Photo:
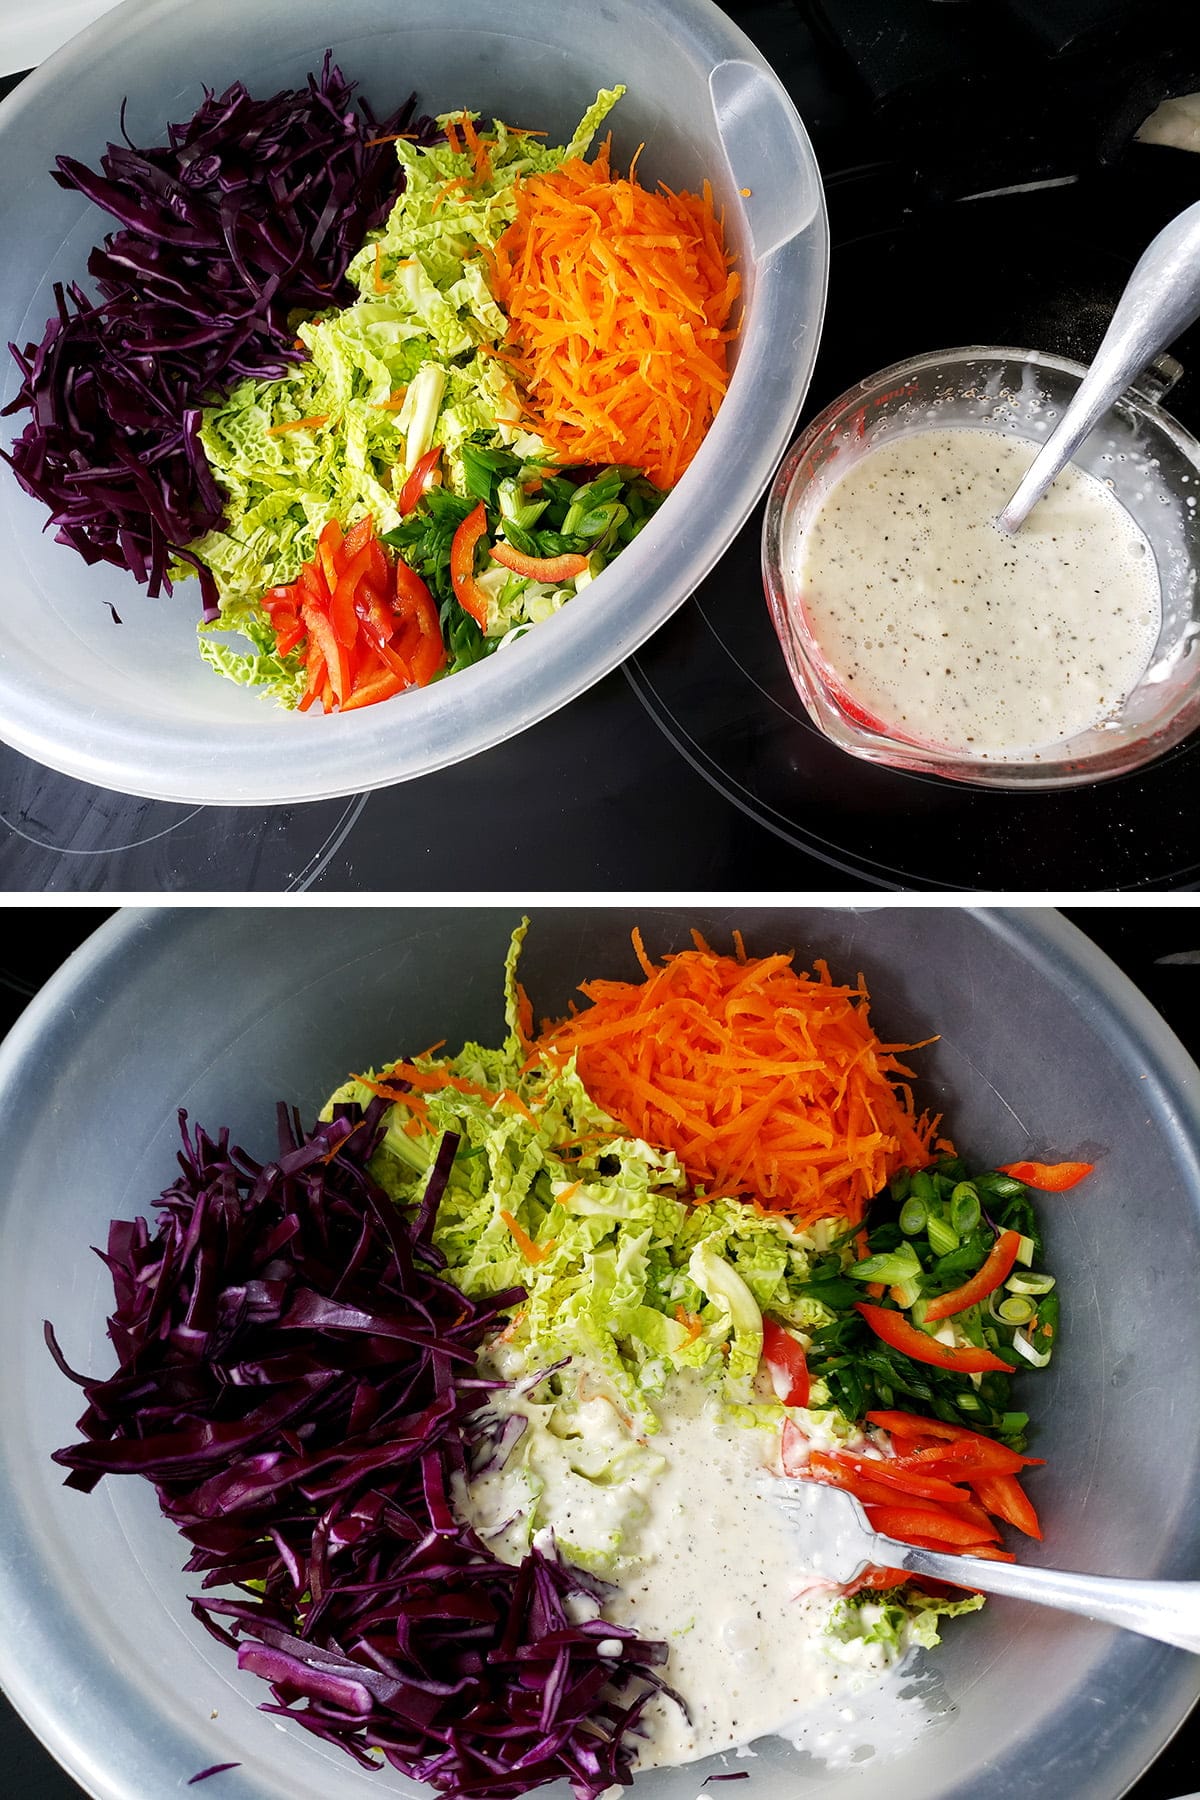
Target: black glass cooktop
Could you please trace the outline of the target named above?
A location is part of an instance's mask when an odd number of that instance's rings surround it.
[[[758,573],[761,510],[693,600],[650,641],[626,669],[634,690],[684,756],[719,792],[784,841],[869,885],[953,889],[1193,887],[1200,876],[1200,842],[1189,795],[1200,774],[1200,739],[1178,748],[1140,773],[1077,791],[1019,796],[853,762],[816,732],[794,692],[766,609],[745,602]],[[833,249],[827,320],[805,416],[812,416],[863,375],[921,351],[968,343],[1035,347],[1087,362],[1095,352],[1128,274],[1151,235],[1200,194],[1200,157],[1137,145],[1118,165],[1064,186],[930,204],[883,162],[840,171],[826,178]],[[1191,430],[1200,431],[1200,326],[1174,346],[1185,371],[1165,403]]]
[[[788,891],[870,887],[1033,891],[1200,887],[1200,833],[1192,800],[1200,774],[1200,738],[1141,774],[1073,793],[1015,797],[867,767],[828,746],[809,725],[790,686],[761,596],[758,513],[696,595],[628,666],[517,739],[453,769],[368,796],[274,809],[188,808],[101,792],[40,768],[0,745],[0,891],[216,891],[710,888]],[[1159,93],[1200,74],[1200,10],[1131,0],[955,0],[828,0],[728,3],[797,99],[826,178],[833,240],[829,309],[806,418],[858,377],[908,353],[974,341],[1037,346],[1085,358],[1093,351],[1125,276],[1159,223],[1200,195],[1200,154],[1129,142]],[[1200,432],[1200,327],[1177,346],[1186,371],[1169,404]]]

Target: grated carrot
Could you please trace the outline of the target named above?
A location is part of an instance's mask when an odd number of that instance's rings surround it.
[[[450,1073],[444,1066],[431,1069],[421,1069],[412,1063],[399,1061],[375,1078],[355,1073],[350,1078],[361,1083],[382,1097],[399,1100],[408,1105],[416,1104],[412,1089],[419,1093],[434,1092],[446,1086],[461,1093],[483,1099],[490,1105],[494,1105],[499,1096],[492,1091]],[[391,1084],[398,1080],[407,1084],[407,1088],[398,1088]]]
[[[297,420],[271,426],[267,428],[265,435],[280,435],[302,429],[314,429],[326,424],[331,414],[309,416]]]
[[[740,287],[706,181],[701,195],[649,189],[611,174],[608,140],[590,164],[578,159],[515,184],[516,216],[495,247],[492,263],[494,293],[509,318],[507,346],[540,435],[566,463],[616,463],[637,467],[661,487],[673,487],[690,463],[719,405],[727,384],[726,329]]]
[[[523,1258],[533,1264],[541,1263],[554,1246],[554,1240],[550,1240],[544,1245],[538,1245],[528,1234],[513,1215],[505,1209],[500,1209],[499,1215],[510,1232]]]
[[[437,212],[445,200],[457,190],[464,190],[467,185],[467,176],[459,176],[443,183],[438,194],[431,207],[431,214]],[[463,198],[467,197],[464,192]]]
[[[467,149],[473,157],[475,178],[477,185],[489,179],[491,174],[490,152],[486,141],[477,133],[473,120],[465,110],[460,119],[460,124]]]
[[[700,1336],[703,1328],[702,1321],[698,1315],[689,1312],[681,1303],[675,1307],[675,1316],[677,1322],[687,1330],[688,1336],[684,1343],[691,1344]]]
[[[513,1315],[508,1324],[497,1336],[496,1342],[508,1342],[515,1335],[524,1319],[526,1311],[520,1310]]]
[[[909,1080],[913,1071],[898,1056],[922,1046],[881,1043],[869,1021],[869,996],[861,974],[854,986],[835,984],[826,963],[817,960],[811,974],[795,971],[791,953],[753,959],[738,936],[735,955],[718,954],[699,937],[695,948],[652,963],[636,930],[632,940],[645,977],[641,982],[590,981],[580,988],[592,1005],[565,1020],[544,1024],[537,1046],[555,1063],[573,1056],[590,1097],[628,1130],[674,1154],[706,1199],[722,1194],[740,1197],[806,1224],[827,1216],[859,1224],[868,1204],[900,1167],[923,1168],[930,1160],[939,1120],[916,1114]]]
[[[500,1097],[536,1128],[538,1123],[537,1119],[528,1106],[514,1090],[505,1088],[501,1093]]]

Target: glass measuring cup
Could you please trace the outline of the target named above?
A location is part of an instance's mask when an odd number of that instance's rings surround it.
[[[1180,742],[1200,725],[1200,445],[1158,403],[1182,370],[1165,357],[1101,419],[1073,457],[1077,466],[1106,483],[1140,528],[1155,558],[1162,603],[1161,625],[1150,660],[1134,688],[1105,720],[1031,756],[982,758],[891,732],[857,706],[814,638],[797,576],[802,539],[834,484],[852,464],[883,441],[927,429],[987,429],[1037,444],[1050,433],[1087,371],[1084,365],[1055,356],[1015,348],[967,347],[923,355],[890,367],[856,385],[817,417],[791,446],[770,490],[763,535],[763,571],[769,606],[792,679],[814,724],[834,743],[864,760],[993,787],[1024,789],[1079,785],[1133,771]]]

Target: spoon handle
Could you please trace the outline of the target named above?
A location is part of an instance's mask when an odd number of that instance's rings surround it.
[[[1200,1653],[1200,1581],[1153,1580],[1087,1575],[988,1560],[965,1555],[939,1553],[880,1538],[875,1549],[886,1550],[886,1564],[984,1591],[1052,1606]]]
[[[1200,205],[1198,201],[1176,217],[1153,240],[1133,271],[1096,356],[1071,403],[997,520],[1002,529],[1014,533],[1100,418],[1154,357],[1200,316]]]

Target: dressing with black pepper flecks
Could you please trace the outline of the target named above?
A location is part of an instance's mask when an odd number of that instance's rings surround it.
[[[791,549],[792,577],[818,647],[851,699],[896,735],[984,760],[1029,761],[1113,715],[1150,663],[1160,624],[1161,601],[1154,555],[1134,520],[1103,482],[1069,464],[1017,534],[1004,534],[995,522],[1041,445],[988,429],[927,429],[886,439],[849,464]]]
[[[896,1660],[884,1646],[863,1640],[841,1641],[826,1630],[837,1596],[828,1583],[815,1583],[792,1526],[768,1494],[769,1476],[779,1475],[779,1430],[749,1427],[728,1416],[714,1390],[694,1370],[674,1374],[653,1409],[660,1429],[642,1438],[605,1386],[603,1375],[573,1362],[564,1378],[584,1395],[569,1436],[545,1394],[501,1393],[491,1403],[501,1411],[515,1410],[550,1427],[526,1432],[503,1467],[458,1485],[455,1498],[459,1512],[505,1560],[519,1561],[531,1532],[552,1532],[561,1553],[613,1583],[602,1616],[670,1647],[664,1677],[687,1703],[687,1715],[668,1698],[653,1699],[643,1717],[638,1767],[678,1765],[776,1733],[795,1734],[815,1708],[878,1686]],[[503,1358],[504,1372],[511,1380],[515,1365]]]

